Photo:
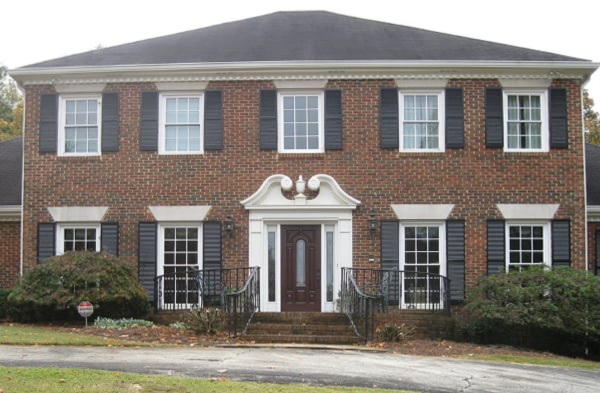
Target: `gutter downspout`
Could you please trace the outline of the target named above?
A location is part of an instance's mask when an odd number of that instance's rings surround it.
[[[587,188],[587,179],[586,156],[586,151],[585,128],[584,116],[583,107],[583,94],[585,86],[589,80],[589,77],[582,85],[580,89],[580,104],[582,109],[581,113],[582,131],[583,154],[584,192],[585,225],[585,235],[584,239],[585,257],[585,270],[587,276],[589,269],[588,234],[588,224],[589,220],[588,213]]]
[[[20,254],[19,273],[19,277],[23,277],[23,255],[24,243],[23,245],[24,237],[24,199],[25,195],[24,190],[25,175],[24,177],[25,161],[25,140],[26,118],[26,104],[27,106],[26,95],[23,91],[23,109],[22,132],[22,166],[21,177],[22,175],[21,184],[21,210],[20,233]]]

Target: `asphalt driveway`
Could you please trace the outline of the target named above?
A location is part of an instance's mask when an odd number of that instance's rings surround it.
[[[382,352],[365,352],[341,349],[320,350],[301,348],[267,348],[245,347],[223,348],[118,348],[96,347],[10,346],[0,346],[0,365],[10,367],[67,367],[204,378],[224,376],[233,380],[264,382],[376,387],[413,390],[427,392],[560,392],[595,393],[600,391],[600,371],[559,367],[535,366],[440,358],[399,355]]]

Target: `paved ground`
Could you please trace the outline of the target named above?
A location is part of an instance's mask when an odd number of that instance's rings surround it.
[[[228,348],[120,348],[90,347],[15,346],[0,346],[0,366],[51,367],[70,367],[207,378],[224,376],[230,379],[248,381],[377,387],[415,390],[425,392],[558,392],[596,393],[600,390],[600,371],[555,367],[529,366],[440,358],[408,356],[379,352],[363,352],[341,349],[320,350],[301,348],[242,347]]]

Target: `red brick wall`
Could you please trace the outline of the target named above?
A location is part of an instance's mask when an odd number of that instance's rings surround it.
[[[0,222],[0,288],[10,288],[14,286],[19,276],[20,246],[20,222]]]
[[[354,264],[363,267],[379,266],[368,261],[371,255],[379,262],[379,240],[372,244],[367,225],[369,210],[376,209],[378,219],[396,219],[389,204],[431,203],[436,204],[456,204],[451,217],[466,220],[466,261],[467,283],[472,285],[486,270],[486,219],[501,218],[496,203],[559,203],[557,218],[571,219],[571,253],[574,266],[582,268],[585,263],[585,240],[583,149],[581,131],[580,85],[578,81],[554,80],[553,87],[565,87],[568,91],[569,131],[569,149],[553,149],[548,153],[504,153],[502,149],[487,149],[485,145],[484,95],[486,87],[500,86],[497,80],[458,80],[450,80],[449,86],[464,88],[465,106],[465,148],[430,154],[399,153],[397,149],[380,149],[379,144],[379,91],[382,86],[395,86],[392,80],[329,81],[327,88],[341,88],[343,92],[344,150],[307,155],[285,155],[259,149],[259,90],[274,87],[270,81],[210,82],[209,89],[223,89],[224,115],[224,149],[200,155],[159,155],[155,152],[139,152],[139,124],[140,92],[155,88],[152,84],[114,84],[106,87],[106,91],[119,91],[122,117],[120,151],[91,158],[68,158],[38,153],[38,129],[39,93],[53,89],[46,86],[27,86],[24,246],[24,263],[27,268],[35,263],[37,222],[51,220],[46,206],[110,206],[105,220],[120,222],[120,254],[134,264],[137,259],[137,225],[139,221],[154,219],[146,207],[152,205],[212,205],[208,220],[224,220],[228,214],[233,214],[236,230],[233,239],[223,238],[224,264],[231,266],[247,266],[248,214],[238,202],[253,194],[268,176],[281,172],[295,180],[301,173],[306,178],[318,173],[325,173],[334,177],[345,191],[363,203],[354,214]]]

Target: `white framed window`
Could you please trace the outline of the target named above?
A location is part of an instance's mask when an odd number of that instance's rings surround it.
[[[547,90],[504,90],[503,94],[504,122],[504,141],[505,151],[528,151],[537,152],[549,150],[548,98],[548,94]]]
[[[410,152],[439,152],[444,151],[445,145],[445,96],[443,90],[425,91],[419,91],[399,90],[400,140],[400,150]]]
[[[522,221],[520,222],[509,222],[506,226],[506,269],[508,272],[513,271],[520,271],[525,268],[533,266],[551,266],[551,249],[550,222],[532,222]]]
[[[101,95],[61,95],[59,101],[58,128],[59,126],[58,141],[58,154],[65,156],[81,156],[100,155],[101,149]]]
[[[324,151],[324,95],[323,91],[295,91],[291,92],[281,91],[278,94],[278,151],[288,153],[311,153]]]
[[[204,97],[202,93],[161,93],[159,103],[159,154],[196,154],[203,153],[203,133]]]
[[[158,228],[158,253],[157,275],[163,277],[161,283],[161,300],[162,304],[180,305],[184,307],[200,303],[202,288],[198,286],[197,276],[194,270],[202,269],[202,224],[188,223],[159,223]]]
[[[400,224],[400,270],[404,272],[402,287],[401,302],[402,307],[413,307],[418,308],[425,305],[440,304],[444,301],[444,276],[446,276],[446,238],[445,223],[435,222],[409,222]]]
[[[89,251],[100,252],[100,224],[86,223],[79,223],[77,224],[58,224],[56,250],[58,255],[62,255],[66,252],[71,251]]]

